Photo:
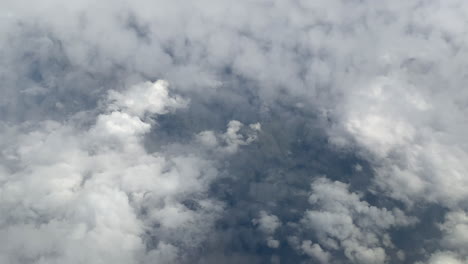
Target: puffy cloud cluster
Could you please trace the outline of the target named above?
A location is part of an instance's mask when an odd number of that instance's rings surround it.
[[[244,125],[240,122],[236,120],[231,120],[228,124],[226,132],[218,136],[214,131],[209,130],[198,133],[196,138],[201,144],[215,151],[223,153],[231,154],[237,152],[240,146],[249,144],[256,140],[258,132],[262,129],[260,123],[250,124],[245,132],[245,135],[240,133]]]
[[[308,199],[314,209],[306,211],[300,222],[302,228],[313,230],[313,235],[318,243],[314,243],[310,240],[304,240],[300,243],[299,247],[304,253],[313,257],[321,263],[328,263],[333,251],[342,251],[348,260],[353,263],[385,263],[389,260],[385,250],[395,248],[388,233],[391,228],[413,224],[416,219],[406,216],[400,209],[389,210],[373,206],[363,200],[359,194],[350,192],[346,184],[339,182],[333,182],[325,178],[317,178],[312,185],[312,193]],[[293,237],[292,242],[298,244],[298,237]]]
[[[468,150],[463,138],[468,130],[466,119],[465,94],[462,90],[464,79],[457,72],[458,63],[451,60],[456,54],[449,52],[445,58],[428,56],[424,51],[412,53],[411,59],[399,53],[381,58],[382,62],[378,63],[381,71],[370,78],[366,78],[351,86],[353,93],[346,94],[343,106],[338,115],[339,123],[330,132],[332,142],[339,146],[348,147],[352,146],[360,151],[362,156],[371,162],[376,175],[374,182],[378,192],[382,191],[387,195],[405,203],[409,209],[428,204],[436,204],[449,210],[448,217],[467,210],[468,166]],[[452,50],[451,45],[456,42],[460,32],[452,32],[452,26],[445,27],[446,23],[465,20],[460,14],[454,15],[451,19],[441,20],[440,27],[433,28],[429,34],[433,39],[428,47],[440,50]],[[456,253],[436,251],[431,259],[430,263],[459,261]],[[452,11],[447,5],[441,4],[442,9],[436,12],[437,16],[445,17],[441,10]],[[417,20],[416,24],[428,22],[425,20]],[[440,35],[445,35],[447,39],[442,41]],[[457,56],[463,53],[461,46]],[[431,1],[427,8],[431,6],[436,10]],[[461,9],[462,14],[467,9]],[[399,60],[399,65],[394,63]],[[447,71],[442,68],[451,69]]]
[[[468,112],[466,25],[468,6],[465,0],[389,1],[322,0],[182,1],[178,0],[94,1],[37,1],[5,0],[0,3],[0,149],[0,235],[7,246],[1,249],[1,263],[49,263],[110,262],[114,263],[179,262],[205,255],[214,263],[265,262],[264,255],[273,262],[302,262],[307,254],[322,263],[346,261],[364,263],[467,262],[464,233],[468,194],[468,146],[465,139],[468,129]],[[408,227],[406,236],[421,240],[394,246],[389,237],[403,236],[397,229]],[[209,232],[213,234],[210,247],[194,253]],[[289,239],[292,249],[285,243],[290,232],[299,232],[296,239]],[[314,177],[321,174],[349,185]],[[168,79],[177,95],[168,90],[166,82],[157,79]],[[432,207],[437,215],[425,218]],[[420,222],[414,223],[407,215],[416,216]],[[308,203],[310,181],[314,189]],[[421,231],[425,226],[441,232]],[[256,240],[256,231],[264,235]]]
[[[443,234],[442,238],[440,241],[440,250],[432,254],[427,263],[431,264],[444,263],[450,263],[459,264],[468,263],[468,214],[464,211],[454,211],[447,214],[443,223],[439,225],[439,227]]]
[[[433,255],[429,261],[429,264],[463,264],[468,262],[468,260],[462,260],[458,258],[457,257],[457,256],[450,252],[438,252]]]
[[[389,193],[393,197],[410,204],[418,201],[435,202],[451,207],[457,206],[468,198],[465,190],[468,185],[468,180],[462,176],[468,172],[467,162],[468,152],[461,140],[460,129],[466,129],[459,124],[466,123],[464,111],[454,111],[456,101],[445,101],[443,107],[437,98],[426,94],[425,90],[418,89],[407,80],[409,73],[402,69],[402,72],[393,76],[380,77],[369,83],[356,88],[356,95],[350,96],[346,112],[343,116],[343,127],[353,140],[369,152],[376,168],[377,176],[376,183]],[[341,137],[332,137],[336,144],[341,144],[345,139]],[[455,123],[448,123],[451,119]]]
[[[280,244],[280,242],[279,241],[274,239],[273,236],[276,230],[281,226],[281,222],[279,220],[277,216],[269,214],[268,213],[264,211],[260,211],[260,213],[259,218],[254,219],[253,218],[252,223],[257,226],[258,229],[267,236],[266,242],[268,247],[273,248],[278,248]]]
[[[306,254],[314,259],[320,263],[329,263],[331,256],[332,255],[328,252],[324,251],[320,245],[318,244],[313,243],[309,240],[304,240],[300,246],[300,249]]]
[[[148,153],[141,141],[152,127],[149,117],[153,118],[185,106],[185,102],[181,98],[169,96],[166,81],[136,85],[123,92],[111,91],[104,103],[104,109],[89,127],[80,123],[84,118],[78,115],[62,123],[51,121],[11,126],[2,124],[0,191],[2,198],[0,204],[0,233],[3,246],[0,252],[0,262],[13,264],[28,263],[166,263],[181,262],[193,250],[201,245],[222,209],[222,203],[205,196],[210,183],[216,177],[217,170],[212,162],[196,155],[188,146],[185,153],[174,155],[162,152]]]

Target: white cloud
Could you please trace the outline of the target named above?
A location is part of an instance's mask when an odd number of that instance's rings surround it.
[[[447,248],[458,251],[468,257],[468,216],[466,212],[462,211],[455,211],[447,214],[445,221],[440,227],[444,234],[441,243]]]
[[[464,88],[466,83],[467,53],[465,41],[468,6],[464,0],[394,1],[384,3],[373,1],[223,1],[204,0],[195,2],[175,1],[63,1],[52,0],[38,2],[6,0],[0,4],[3,13],[0,17],[0,81],[0,119],[13,122],[0,126],[3,163],[0,167],[0,178],[8,217],[14,219],[39,219],[62,212],[67,205],[85,196],[76,197],[79,189],[96,184],[105,186],[122,208],[135,208],[136,203],[175,205],[166,211],[182,217],[153,218],[168,225],[186,223],[193,212],[184,210],[179,202],[187,193],[202,192],[217,173],[210,162],[192,154],[147,153],[141,141],[153,127],[147,115],[164,114],[187,105],[188,100],[170,94],[164,81],[143,83],[126,90],[115,88],[148,79],[167,78],[175,83],[175,89],[203,97],[215,87],[227,97],[233,93],[242,96],[241,107],[252,99],[264,109],[275,109],[278,102],[295,105],[302,109],[326,113],[330,141],[351,150],[367,161],[365,171],[375,172],[374,194],[387,196],[405,202],[408,206],[433,203],[456,212],[467,210],[468,147],[466,143],[468,90]],[[257,139],[260,125],[245,126],[233,119],[224,133],[207,130],[195,136],[200,143],[215,152],[229,154]],[[98,117],[86,112],[95,109],[96,98],[112,89]],[[153,253],[161,258],[181,254],[169,244],[161,242],[159,247],[168,253]],[[332,217],[339,212],[327,211],[336,225],[354,224],[354,217]],[[369,209],[363,220],[375,221],[384,209]],[[383,254],[367,247],[360,251],[363,259]],[[112,186],[133,194],[128,201],[117,199],[119,193]],[[237,83],[229,85],[230,78],[241,80],[241,90]],[[160,202],[163,195],[178,197],[168,201]],[[18,210],[14,209],[20,199],[24,200]],[[218,206],[206,201],[206,208]],[[339,201],[348,209],[355,206]],[[155,197],[146,195],[150,189]],[[283,120],[273,120],[283,125]]]
[[[318,263],[326,264],[324,263],[329,263],[330,258],[331,258],[330,254],[322,249],[319,244],[313,244],[310,240],[306,240],[302,242],[301,248],[304,252],[306,254],[314,258],[320,262]]]
[[[263,210],[259,212],[259,217],[252,220],[252,222],[257,228],[259,230],[266,236],[266,245],[271,248],[278,248],[280,245],[280,241],[277,240],[273,237],[277,229],[281,227],[282,223],[276,215],[270,214]]]
[[[252,222],[256,225],[257,225],[259,230],[268,235],[271,235],[275,233],[276,229],[280,227],[281,223],[278,217],[272,214],[270,214],[264,211],[260,211],[259,218],[253,219]]]
[[[143,118],[145,113],[154,114],[165,114],[174,109],[186,107],[188,102],[176,95],[170,97],[168,87],[169,85],[167,81],[159,80],[154,83],[148,82],[136,85],[127,90],[122,93],[111,90],[109,93],[109,101],[111,102],[109,108],[116,108],[121,109],[125,112]]]
[[[432,264],[440,264],[444,263],[463,264],[468,263],[468,215],[463,211],[452,211],[447,214],[443,223],[439,224],[439,227],[442,232],[442,238],[439,242],[440,246],[440,250],[432,254],[427,263]]]
[[[468,263],[468,260],[464,259],[466,260],[459,259],[456,255],[451,252],[437,252],[429,259],[428,264],[464,264]]]
[[[454,110],[456,97],[450,98],[450,94],[430,95],[426,88],[417,87],[410,83],[407,73],[401,72],[389,76],[379,77],[369,83],[360,83],[353,87],[357,92],[348,96],[345,109],[341,117],[345,136],[336,130],[331,132],[331,140],[339,144],[348,144],[343,142],[350,135],[350,140],[357,143],[360,148],[364,150],[361,155],[372,161],[377,176],[375,183],[394,198],[401,200],[410,205],[417,201],[434,202],[450,207],[456,208],[467,198],[465,190],[468,185],[468,181],[462,176],[468,172],[467,162],[468,150],[464,144],[460,144],[461,136],[460,132],[466,129],[462,124],[466,116],[463,111]]]
[[[6,263],[152,263],[156,262],[171,263],[183,257],[189,248],[196,248],[204,238],[222,208],[219,202],[206,198],[204,194],[217,173],[211,162],[188,152],[178,155],[167,155],[163,153],[148,153],[142,144],[143,137],[151,128],[151,124],[139,118],[146,114],[163,114],[185,105],[161,91],[160,81],[150,85],[135,86],[125,92],[130,100],[134,91],[150,94],[151,99],[145,104],[134,105],[120,102],[116,92],[112,92],[109,99],[113,102],[104,113],[98,115],[91,128],[82,128],[72,119],[64,123],[48,121],[29,127],[22,125],[11,127],[2,135],[9,138],[1,142],[5,163],[1,172],[0,232],[2,243],[7,246],[0,249],[1,259]],[[193,199],[199,205],[195,211],[183,205],[185,199]],[[146,89],[159,91],[156,95]],[[147,247],[154,250],[147,252]]]
[[[258,123],[250,124],[247,129],[243,129],[244,125],[240,122],[236,120],[233,120],[228,123],[226,132],[222,134],[218,135],[213,131],[203,131],[197,134],[196,138],[201,144],[205,146],[213,149],[222,153],[232,154],[237,152],[240,146],[248,145],[255,141],[257,138],[259,131],[261,131],[261,125]]]
[[[303,241],[301,248],[305,253],[314,257],[324,259],[325,253],[320,253],[323,248],[330,250],[342,250],[346,257],[353,263],[386,263],[388,259],[385,249],[394,247],[387,234],[388,230],[393,227],[411,225],[415,220],[406,216],[401,210],[395,209],[390,211],[384,208],[379,208],[370,205],[365,201],[356,193],[349,192],[346,184],[339,182],[332,182],[325,178],[318,178],[312,185],[312,193],[309,198],[310,203],[315,209],[306,211],[300,223],[301,223],[303,228],[313,230],[318,239],[317,246],[311,246],[311,241],[307,240]]]

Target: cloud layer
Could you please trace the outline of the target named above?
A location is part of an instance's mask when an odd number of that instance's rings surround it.
[[[397,1],[386,2],[345,0],[319,1],[178,1],[55,1],[28,2],[7,0],[0,3],[0,217],[0,263],[426,263],[467,263],[468,161],[466,73],[468,4],[461,0]]]

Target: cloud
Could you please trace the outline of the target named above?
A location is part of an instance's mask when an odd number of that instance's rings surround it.
[[[435,119],[431,118],[440,115],[450,115],[455,119],[461,113],[436,113],[440,107],[435,107],[439,102],[432,102],[429,96],[425,95],[415,87],[405,81],[407,78],[403,72],[398,75],[389,77],[384,77],[361,87],[360,92],[350,98],[350,108],[345,115],[344,128],[360,146],[369,151],[375,161],[377,174],[376,183],[396,198],[411,203],[417,200],[423,200],[429,202],[437,202],[452,207],[464,200],[465,196],[463,189],[466,184],[464,178],[460,176],[468,169],[464,166],[466,157],[466,150],[452,141],[456,138],[450,139],[452,134],[456,137],[457,132],[451,129],[459,129],[449,125],[445,126],[439,130],[435,125]]]
[[[465,211],[452,211],[447,214],[443,223],[439,224],[439,227],[442,232],[442,238],[439,242],[439,250],[431,255],[427,263],[431,264],[444,263],[466,263],[468,260],[467,248],[468,232],[468,217]]]
[[[269,235],[274,234],[277,228],[281,226],[281,222],[279,220],[277,216],[269,214],[268,213],[264,211],[260,211],[260,214],[258,219],[253,219],[252,222],[256,225],[258,225],[258,228],[264,233]]]
[[[428,263],[431,264],[440,264],[444,263],[451,264],[461,264],[466,263],[466,260],[462,260],[457,258],[453,253],[449,252],[438,252],[432,256]]]
[[[271,248],[277,248],[280,246],[280,242],[277,240],[275,240],[273,236],[275,232],[281,225],[281,223],[277,216],[268,213],[262,210],[259,214],[259,218],[252,219],[252,223],[266,236],[267,236],[266,241],[267,246]]]
[[[178,99],[168,96],[166,82],[159,81],[153,84],[145,83],[131,87],[126,92],[126,101],[119,101],[120,93],[110,92],[104,112],[96,116],[95,123],[87,128],[82,128],[72,119],[64,123],[45,121],[31,127],[24,125],[13,126],[3,136],[8,137],[8,142],[2,142],[4,162],[2,168],[0,233],[6,246],[0,252],[2,260],[9,263],[99,263],[103,262],[124,263],[171,263],[182,260],[191,248],[198,248],[223,208],[221,203],[206,196],[208,185],[218,173],[215,166],[209,161],[190,153],[190,147],[185,154],[167,155],[163,152],[148,153],[142,144],[142,138],[151,130],[151,124],[139,118],[150,114],[153,118],[186,105],[177,103]],[[150,102],[133,107],[132,96],[137,91],[147,94]],[[191,199],[194,207],[184,204]]]
[[[170,112],[171,110],[187,106],[187,101],[177,96],[173,97],[169,96],[168,87],[168,82],[163,80],[159,80],[155,83],[147,82],[137,85],[122,93],[110,90],[109,99],[111,102],[110,108],[115,107],[129,113],[142,118],[144,117],[145,113],[154,114],[164,114]]]
[[[216,151],[223,153],[232,154],[238,151],[239,147],[243,145],[248,145],[257,139],[257,135],[260,130],[261,132],[261,127],[260,123],[250,124],[243,134],[239,133],[244,125],[240,122],[236,120],[232,120],[228,123],[226,132],[220,135],[216,135],[215,131],[203,131],[197,134],[196,139],[203,145],[207,147],[212,148]]]
[[[413,263],[419,261],[464,260],[460,227],[467,209],[467,131],[466,48],[465,41],[468,6],[463,0],[394,1],[388,2],[338,0],[326,1],[224,1],[204,0],[195,2],[158,0],[116,1],[47,1],[35,2],[2,0],[0,26],[0,147],[1,229],[5,237],[15,237],[2,252],[2,261],[12,263],[85,261],[90,260],[121,263],[183,262],[184,255],[193,263],[198,259],[219,263],[282,261],[300,262],[311,256],[317,261]],[[276,217],[281,224],[269,235],[261,230],[259,211]],[[312,186],[311,204],[308,200],[310,183],[331,190],[329,195]],[[288,248],[287,238],[296,236],[299,240]],[[90,253],[81,258],[73,248]],[[330,180],[316,180],[317,175],[326,175]],[[125,237],[126,245],[114,245]],[[197,251],[201,241],[209,245]]]
[[[322,249],[319,244],[313,244],[310,240],[306,240],[302,242],[301,248],[304,252],[306,254],[314,258],[321,263],[329,263],[330,258],[330,254]]]
[[[347,259],[353,263],[384,263],[389,261],[384,249],[394,247],[387,232],[393,227],[410,225],[416,220],[406,216],[400,209],[389,210],[372,206],[362,200],[359,194],[349,192],[346,184],[339,182],[333,182],[325,178],[317,178],[312,185],[312,193],[308,199],[314,209],[306,211],[300,222],[302,228],[313,230],[318,244],[312,245],[310,239],[302,242],[301,248],[305,253],[318,259],[322,262],[327,262],[330,254],[321,247],[331,251],[342,250]]]

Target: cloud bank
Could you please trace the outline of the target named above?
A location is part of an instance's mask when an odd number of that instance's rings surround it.
[[[55,1],[28,2],[7,0],[0,3],[0,229],[0,263],[416,263],[467,263],[468,149],[465,138],[468,131],[468,94],[465,90],[467,49],[466,45],[468,4],[461,0],[395,1],[387,2],[344,0],[320,1],[164,1]]]

